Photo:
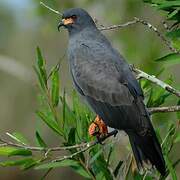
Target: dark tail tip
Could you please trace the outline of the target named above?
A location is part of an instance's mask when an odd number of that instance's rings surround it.
[[[166,167],[164,159],[162,154],[162,150],[160,145],[154,132],[153,135],[150,136],[150,135],[141,136],[135,133],[128,133],[130,141],[134,155],[138,168],[141,167],[143,167],[143,162],[151,161],[150,162],[151,164],[156,167],[156,168],[160,173],[163,176],[167,175],[166,174]]]

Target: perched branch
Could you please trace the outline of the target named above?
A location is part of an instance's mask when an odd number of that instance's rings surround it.
[[[99,143],[101,143],[108,138],[112,136],[117,136],[115,135],[119,132],[117,130],[113,130],[113,131],[109,133],[105,136],[101,137],[94,141],[87,143],[85,147],[82,149],[70,155],[61,157],[54,160],[51,162],[56,162],[65,160],[66,159],[71,159],[75,156],[90,149],[94,146]]]
[[[70,146],[57,147],[47,148],[41,147],[37,147],[25,145],[15,143],[5,140],[2,138],[0,138],[0,142],[2,142],[2,144],[0,144],[0,147],[6,146],[10,146],[15,147],[26,149],[34,151],[37,151],[48,152],[48,153],[52,151],[56,151],[69,150],[79,148],[89,148],[97,144],[102,142],[108,138],[114,135],[114,136],[116,135],[118,131],[116,130],[113,131],[109,133],[105,136],[102,137],[97,140],[90,142],[78,144]]]
[[[170,106],[168,107],[160,107],[148,108],[148,110],[151,114],[161,112],[163,113],[168,112],[175,112],[180,111],[180,106]]]
[[[144,78],[156,84],[169,92],[179,97],[180,97],[180,91],[177,90],[171,86],[162,81],[158,79],[153,75],[150,75],[132,66],[131,65],[132,71],[135,71],[133,72],[137,73],[138,78]]]

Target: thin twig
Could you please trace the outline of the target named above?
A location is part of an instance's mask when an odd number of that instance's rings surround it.
[[[150,29],[154,31],[157,35],[160,39],[161,37],[161,39],[172,52],[176,53],[180,53],[179,51],[172,46],[171,42],[167,40],[161,32],[154,26],[148,22],[144,20],[140,19],[136,17],[135,18],[137,21],[138,22],[146,26]]]
[[[168,107],[162,107],[148,108],[148,110],[151,114],[155,113],[159,113],[162,112],[160,113],[172,112],[176,112],[180,111],[180,106],[170,106]]]
[[[97,142],[93,142],[89,144],[88,143],[86,147],[70,155],[57,158],[54,160],[50,162],[57,162],[62,161],[66,159],[71,159],[79,154],[84,152],[90,149],[97,144]]]
[[[41,1],[40,0],[40,5],[41,5],[53,12],[57,14],[63,16],[61,15],[63,14],[58,11],[53,9]]]
[[[176,53],[180,53],[179,51],[172,46],[171,42],[167,40],[161,32],[153,25],[146,21],[136,17],[134,17],[134,20],[127,22],[123,24],[114,25],[105,27],[105,26],[98,29],[102,31],[107,30],[113,30],[127,27],[128,26],[139,23],[144,24],[142,25],[146,26],[157,34],[158,37],[161,38],[161,39],[172,52]]]
[[[135,18],[134,20],[127,22],[123,24],[114,25],[106,27],[101,27],[98,29],[102,31],[107,30],[111,30],[123,28],[137,23],[138,22]]]
[[[144,78],[156,84],[169,92],[179,97],[180,97],[180,91],[178,90],[177,90],[171,86],[164,82],[158,79],[153,75],[150,75],[132,66],[131,67],[132,69],[136,74],[137,72],[138,78]]]
[[[48,175],[53,169],[54,168],[49,168],[41,178],[41,180],[45,180],[45,179]]]
[[[52,151],[60,151],[74,149],[78,148],[82,148],[88,146],[89,143],[84,143],[78,144],[71,146],[69,146],[65,147],[67,146],[59,147],[60,146],[56,147],[49,148],[39,147],[31,146],[23,145],[16,143],[12,143],[14,142],[7,141],[1,138],[0,137],[0,142],[2,142],[2,144],[0,144],[0,147],[7,146],[11,146],[21,148],[30,150],[35,151],[49,152]]]

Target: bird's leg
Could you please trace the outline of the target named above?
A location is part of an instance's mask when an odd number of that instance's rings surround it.
[[[94,121],[94,123],[93,121],[89,127],[89,135],[91,136],[95,136],[98,138],[96,139],[100,139],[103,135],[104,136],[108,134],[108,130],[107,127],[103,121],[99,116],[100,115],[97,115]]]

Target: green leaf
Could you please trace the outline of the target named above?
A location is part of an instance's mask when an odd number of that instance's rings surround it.
[[[90,159],[89,163],[90,165],[94,163],[97,159],[103,152],[103,149],[99,149],[101,150],[97,151],[97,153],[93,155],[94,156]]]
[[[21,165],[21,169],[23,170],[27,170],[33,167],[38,164],[39,164],[39,160],[30,159],[24,163],[22,167]]]
[[[178,0],[174,1],[176,0],[172,1],[174,0],[170,1],[166,1],[162,3],[162,4],[158,6],[158,9],[166,10],[170,10],[168,9],[171,8],[180,7],[180,1]]]
[[[31,158],[26,158],[24,159],[16,160],[12,160],[0,162],[0,166],[6,167],[11,166],[20,166],[22,170],[26,170],[32,167],[33,166],[37,165],[37,164],[40,162]]]
[[[13,147],[0,147],[0,155],[7,156],[9,156],[10,152],[11,154],[12,152],[17,150],[17,148]]]
[[[164,62],[170,65],[175,64],[180,64],[180,54],[172,53],[170,54],[169,54],[165,56],[155,60],[155,61],[160,62]]]
[[[76,142],[75,143],[75,138],[76,128],[71,128],[69,133],[68,136],[68,144],[71,145],[75,144]]]
[[[15,155],[24,156],[31,156],[32,154],[33,153],[29,150],[25,149],[18,149],[16,150],[15,150],[8,154],[10,155],[7,156],[17,156]]]
[[[21,133],[15,132],[13,134],[7,133],[6,134],[13,139],[20,143],[24,145],[27,145],[28,143],[28,141]]]
[[[50,127],[53,131],[62,136],[62,133],[56,121],[52,119],[52,117],[45,115],[45,113],[38,111],[36,114],[46,123],[48,127]]]
[[[62,121],[63,127],[64,129],[65,122],[67,123],[67,121],[64,120],[66,119],[66,111],[67,107],[66,100],[66,93],[64,89],[63,96],[61,99],[62,105],[63,105],[62,108]]]
[[[30,150],[24,149],[20,149],[13,147],[0,147],[0,155],[5,156],[14,156],[18,155],[23,156],[28,156],[32,155],[32,152]]]
[[[176,143],[180,141],[180,132],[177,132],[176,137],[174,140],[175,144]]]
[[[34,168],[37,169],[47,169],[51,168],[64,167],[70,167],[72,168],[78,173],[86,178],[90,178],[90,176],[86,170],[82,167],[80,163],[74,160],[72,160],[68,159],[63,161],[57,162],[52,162],[40,165]]]
[[[0,166],[6,167],[9,166],[19,166],[24,165],[30,162],[34,161],[36,161],[31,158],[24,158],[26,159],[16,160],[11,160],[0,162]]]
[[[38,143],[40,146],[40,147],[44,147],[44,148],[48,146],[46,144],[38,132],[37,130],[36,132],[36,139]]]
[[[53,71],[51,76],[52,80],[52,84],[51,93],[53,107],[54,105],[56,107],[58,105],[59,101],[59,75],[57,67],[56,69],[55,67],[54,71]]]
[[[96,159],[91,165],[92,166],[90,166],[92,170],[96,177],[96,179],[104,179],[113,180],[112,174],[107,167],[107,163],[106,159],[104,155],[104,153],[103,153],[99,155]],[[100,149],[101,151],[102,147],[99,145],[90,150],[90,157],[93,158]]]
[[[174,11],[169,14],[168,14],[167,18],[170,19],[171,19],[176,16],[177,13],[178,15],[179,9],[175,9]]]
[[[45,89],[47,86],[47,75],[45,65],[45,60],[43,58],[39,47],[37,47],[37,64],[38,70],[37,68],[35,69],[38,74],[38,75],[40,82],[42,88]]]
[[[180,29],[176,29],[178,30],[169,31],[171,32],[166,33],[166,36],[172,39],[175,38],[180,38]]]
[[[173,180],[177,180],[177,177],[175,169],[174,169],[171,161],[166,154],[164,157],[169,171],[170,171],[171,176]]]
[[[44,79],[43,81],[40,73],[37,68],[38,67],[33,66],[34,70],[35,71],[37,76],[38,76],[39,84],[40,82],[40,86],[44,91],[46,88],[46,86],[44,84]]]

